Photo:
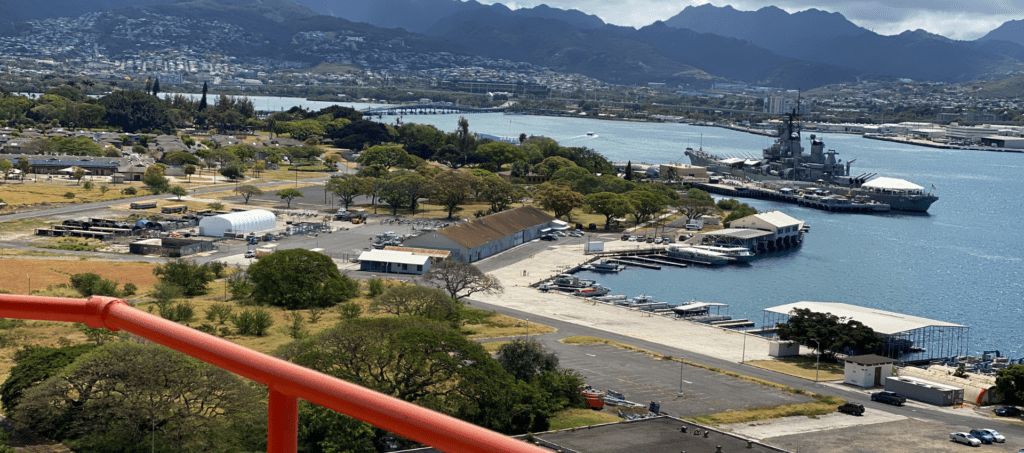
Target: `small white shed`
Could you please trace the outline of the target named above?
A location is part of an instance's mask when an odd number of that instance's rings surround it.
[[[867,355],[852,356],[843,359],[845,363],[844,372],[844,383],[850,384],[865,388],[870,388],[882,385],[885,381],[886,377],[892,376],[892,367],[896,360],[873,354]]]

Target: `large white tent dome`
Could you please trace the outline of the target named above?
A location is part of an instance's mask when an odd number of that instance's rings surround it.
[[[199,234],[203,236],[222,237],[226,234],[233,235],[255,233],[273,230],[275,226],[275,214],[265,210],[250,210],[205,217],[199,222]]]

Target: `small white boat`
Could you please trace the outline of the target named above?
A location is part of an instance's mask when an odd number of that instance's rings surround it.
[[[618,272],[626,268],[626,266],[618,263],[610,262],[603,259],[598,262],[591,263],[581,267],[583,269],[588,270],[596,272]]]
[[[712,251],[699,249],[692,246],[674,245],[667,246],[667,253],[669,257],[702,264],[713,265],[722,265],[727,264],[734,259],[722,253]]]
[[[748,248],[740,246],[727,246],[705,245],[692,245],[693,248],[720,253],[732,258],[737,261],[744,262],[749,262],[753,260],[755,256],[753,252]]]

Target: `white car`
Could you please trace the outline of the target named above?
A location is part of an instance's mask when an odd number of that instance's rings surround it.
[[[635,236],[630,236],[628,239],[629,242],[635,242],[637,241],[637,237]]]
[[[968,433],[964,432],[959,432],[955,433],[950,433],[950,440],[956,442],[961,443],[972,446],[981,446],[981,441]]]
[[[996,443],[1004,443],[1006,440],[1005,436],[1004,436],[995,430],[991,429],[981,429],[981,431],[984,431],[991,435],[995,440]]]
[[[255,256],[255,251],[251,250],[247,250],[244,254],[244,258],[254,258]]]

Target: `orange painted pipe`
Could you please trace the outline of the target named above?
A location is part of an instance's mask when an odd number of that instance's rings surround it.
[[[89,299],[80,299],[11,295],[0,295],[0,317],[85,323],[91,327],[100,327],[115,331],[123,330],[176,350],[265,385],[270,389],[269,409],[268,452],[297,452],[298,398],[320,405],[402,436],[447,452],[549,452],[543,449],[469,423],[244,347],[225,340],[136,309],[120,299],[95,296]]]

